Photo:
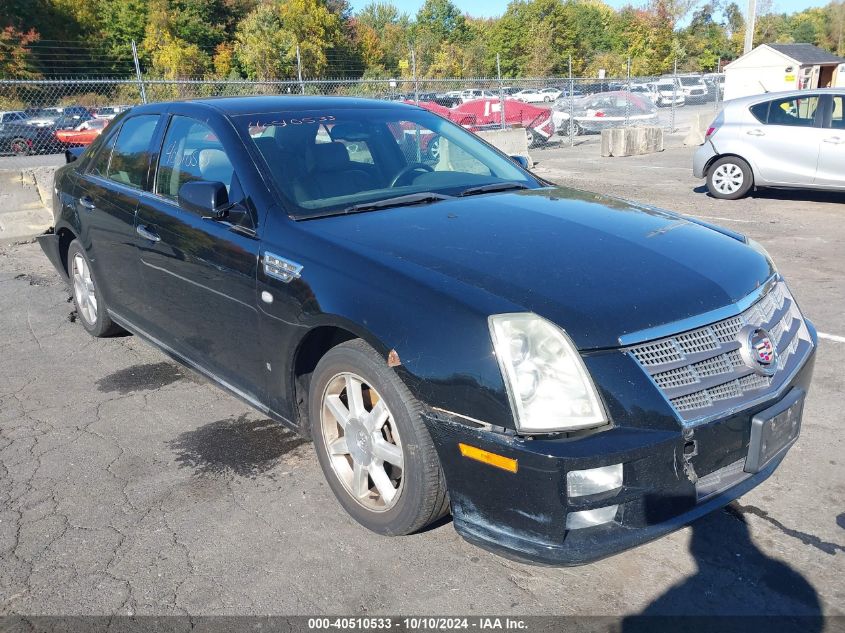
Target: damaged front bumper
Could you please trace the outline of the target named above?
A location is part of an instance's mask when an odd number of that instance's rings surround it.
[[[430,409],[423,415],[435,443],[447,481],[455,529],[467,540],[510,558],[548,565],[576,565],[598,560],[672,532],[743,495],[772,475],[796,438],[791,439],[754,473],[746,473],[754,417],[781,410],[778,405],[807,393],[815,361],[812,353],[781,396],[732,415],[693,428],[655,429],[618,426],[578,438],[530,438],[470,426],[465,419]],[[624,483],[614,490],[579,496],[568,494],[567,472],[598,468],[622,463]],[[459,444],[473,446],[516,463],[511,471],[464,457]],[[569,530],[574,513],[585,514],[616,506],[604,523]]]
[[[67,272],[65,268],[65,263],[62,257],[60,236],[55,233],[52,226],[42,234],[35,237],[42,250],[58,272],[67,280]]]

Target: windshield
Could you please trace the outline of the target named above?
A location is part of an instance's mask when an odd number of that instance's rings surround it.
[[[535,179],[462,128],[430,112],[412,107],[398,109],[368,108],[347,108],[324,111],[300,111],[238,116],[234,118],[235,123],[252,141],[265,160],[267,169],[278,189],[290,205],[296,218],[318,217],[383,200],[425,192],[448,196],[457,195],[472,187],[497,183],[514,183],[530,189],[542,186]]]

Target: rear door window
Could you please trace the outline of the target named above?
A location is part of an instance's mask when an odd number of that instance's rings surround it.
[[[752,114],[760,123],[765,124],[767,123],[770,104],[772,102],[768,102],[759,103],[754,105],[750,107],[750,111]]]
[[[150,154],[150,144],[159,119],[159,115],[142,115],[128,119],[123,123],[113,147],[107,170],[107,179],[135,188],[142,188],[147,174]]]
[[[768,116],[766,122],[769,125],[796,127],[810,127],[814,125],[816,112],[820,98],[817,96],[803,97],[790,97],[769,102]]]

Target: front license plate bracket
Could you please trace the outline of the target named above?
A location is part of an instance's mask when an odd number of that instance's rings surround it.
[[[767,465],[770,461],[790,447],[797,439],[800,432],[801,421],[806,392],[798,388],[793,388],[786,396],[773,406],[758,413],[752,418],[750,442],[744,468],[747,473],[757,473]]]

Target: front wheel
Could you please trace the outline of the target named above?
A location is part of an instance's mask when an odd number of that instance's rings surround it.
[[[738,199],[746,195],[753,185],[753,175],[750,167],[747,162],[738,157],[728,156],[719,159],[710,166],[707,173],[707,187],[710,194],[718,199]]]
[[[413,533],[444,515],[449,507],[445,481],[432,440],[420,416],[420,406],[403,383],[380,355],[362,340],[357,339],[335,346],[320,360],[312,376],[309,392],[309,405],[311,432],[321,467],[333,492],[344,509],[358,522],[372,531],[387,535],[403,535]]]
[[[10,146],[11,151],[14,155],[19,156],[26,156],[30,154],[32,149],[31,146],[31,142],[26,139],[22,138],[16,138],[11,141]]]

